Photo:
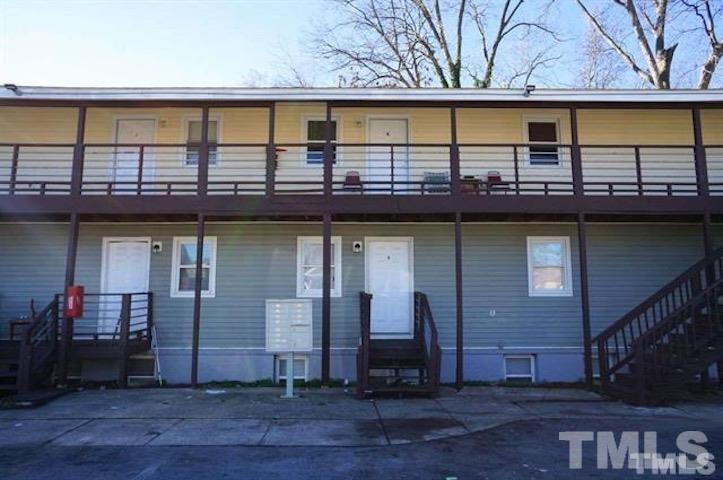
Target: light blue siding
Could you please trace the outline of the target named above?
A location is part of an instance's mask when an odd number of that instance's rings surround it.
[[[463,263],[466,379],[495,380],[502,376],[502,353],[532,353],[538,355],[538,375],[541,380],[575,380],[580,374],[582,335],[577,237],[575,224],[539,224],[483,223],[463,225]],[[201,329],[201,375],[203,379],[250,379],[270,377],[273,373],[272,356],[264,352],[264,311],[266,298],[295,298],[297,236],[321,235],[320,223],[209,223],[206,234],[218,239],[216,298],[203,298]],[[444,350],[443,378],[454,378],[455,314],[454,241],[452,224],[341,224],[333,224],[333,235],[342,236],[342,298],[332,298],[332,376],[353,378],[355,350],[359,337],[358,292],[364,289],[364,253],[352,253],[352,242],[371,236],[411,236],[414,240],[415,289],[428,294]],[[703,255],[701,225],[622,224],[590,224],[587,230],[593,334],[603,329]],[[155,292],[158,338],[164,353],[165,370],[170,379],[188,381],[193,298],[170,298],[170,288],[173,236],[195,236],[194,224],[87,224],[81,224],[76,281],[93,293],[100,290],[102,237],[148,237],[163,242],[163,252],[151,255],[150,289]],[[44,303],[63,288],[68,224],[0,224],[0,261],[4,269],[0,281],[0,336],[7,336],[7,318],[25,312],[31,296]],[[570,236],[573,294],[569,297],[532,297],[528,296],[526,236]],[[311,377],[318,377],[321,330],[321,299],[314,299],[314,351],[310,360]],[[723,244],[723,229],[716,229],[716,244]]]

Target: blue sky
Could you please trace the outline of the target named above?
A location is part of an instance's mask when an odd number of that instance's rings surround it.
[[[288,71],[282,60],[291,57],[295,64],[315,73],[313,77],[317,84],[335,84],[337,76],[323,60],[304,58],[304,41],[320,19],[333,20],[335,11],[326,0],[0,0],[0,82],[24,85],[81,86],[207,86],[272,85],[277,78]],[[538,79],[539,84],[551,86],[574,86],[578,44],[586,23],[572,0],[561,0],[555,4],[554,21],[561,30],[566,41],[557,47],[563,54],[562,58]],[[479,55],[478,45],[468,44],[465,48],[465,56],[471,66]],[[685,70],[684,60],[688,54],[677,53],[677,71]],[[497,66],[517,54],[501,55]],[[625,76],[637,82],[633,75],[626,71]],[[543,0],[530,0],[530,7]],[[471,31],[466,39],[477,39]]]
[[[99,86],[237,86],[254,72],[270,75],[277,71],[279,52],[285,49],[292,53],[300,50],[299,44],[310,21],[322,13],[323,0],[137,1],[133,0],[115,1],[104,0],[78,1],[0,0],[0,81],[26,85]]]

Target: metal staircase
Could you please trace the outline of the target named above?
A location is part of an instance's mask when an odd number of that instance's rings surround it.
[[[632,310],[593,339],[593,346],[597,348],[600,371],[600,383],[605,394],[636,404],[657,404],[676,397],[687,391],[687,385],[697,380],[713,364],[723,360],[723,329],[721,305],[723,294],[723,249],[719,249],[709,257],[699,261]]]

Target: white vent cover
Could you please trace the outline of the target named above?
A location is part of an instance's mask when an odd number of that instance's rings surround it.
[[[312,299],[266,299],[266,350],[270,352],[308,352],[312,350]]]

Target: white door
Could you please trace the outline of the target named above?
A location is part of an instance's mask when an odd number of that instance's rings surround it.
[[[368,158],[367,182],[371,182],[368,186],[370,192],[384,194],[397,193],[403,193],[412,187],[406,183],[409,179],[409,148],[403,145],[408,144],[408,123],[406,119],[369,119],[369,143],[384,145],[370,147]]]
[[[400,238],[391,237],[387,238],[366,239],[366,284],[367,292],[372,294],[371,311],[371,332],[375,338],[409,338],[413,336],[413,244],[411,238]]]
[[[138,176],[140,160],[140,147],[135,145],[142,144],[146,145],[155,143],[155,119],[117,119],[116,124],[116,144],[128,144],[132,146],[120,146],[116,148],[111,173],[111,180],[114,184],[114,193],[127,194],[133,194],[137,192]],[[149,182],[153,180],[153,147],[145,147],[143,160],[142,181]]]
[[[147,292],[149,288],[150,258],[151,244],[150,238],[125,238],[111,239],[105,238],[104,243],[104,249],[102,261],[103,276],[101,280],[101,293],[106,294],[101,297],[97,329],[99,334],[106,336],[117,334],[119,329],[119,322],[122,298],[120,294]],[[145,320],[141,317],[145,314],[146,298],[138,296],[133,298],[133,316],[132,323],[140,323]]]

